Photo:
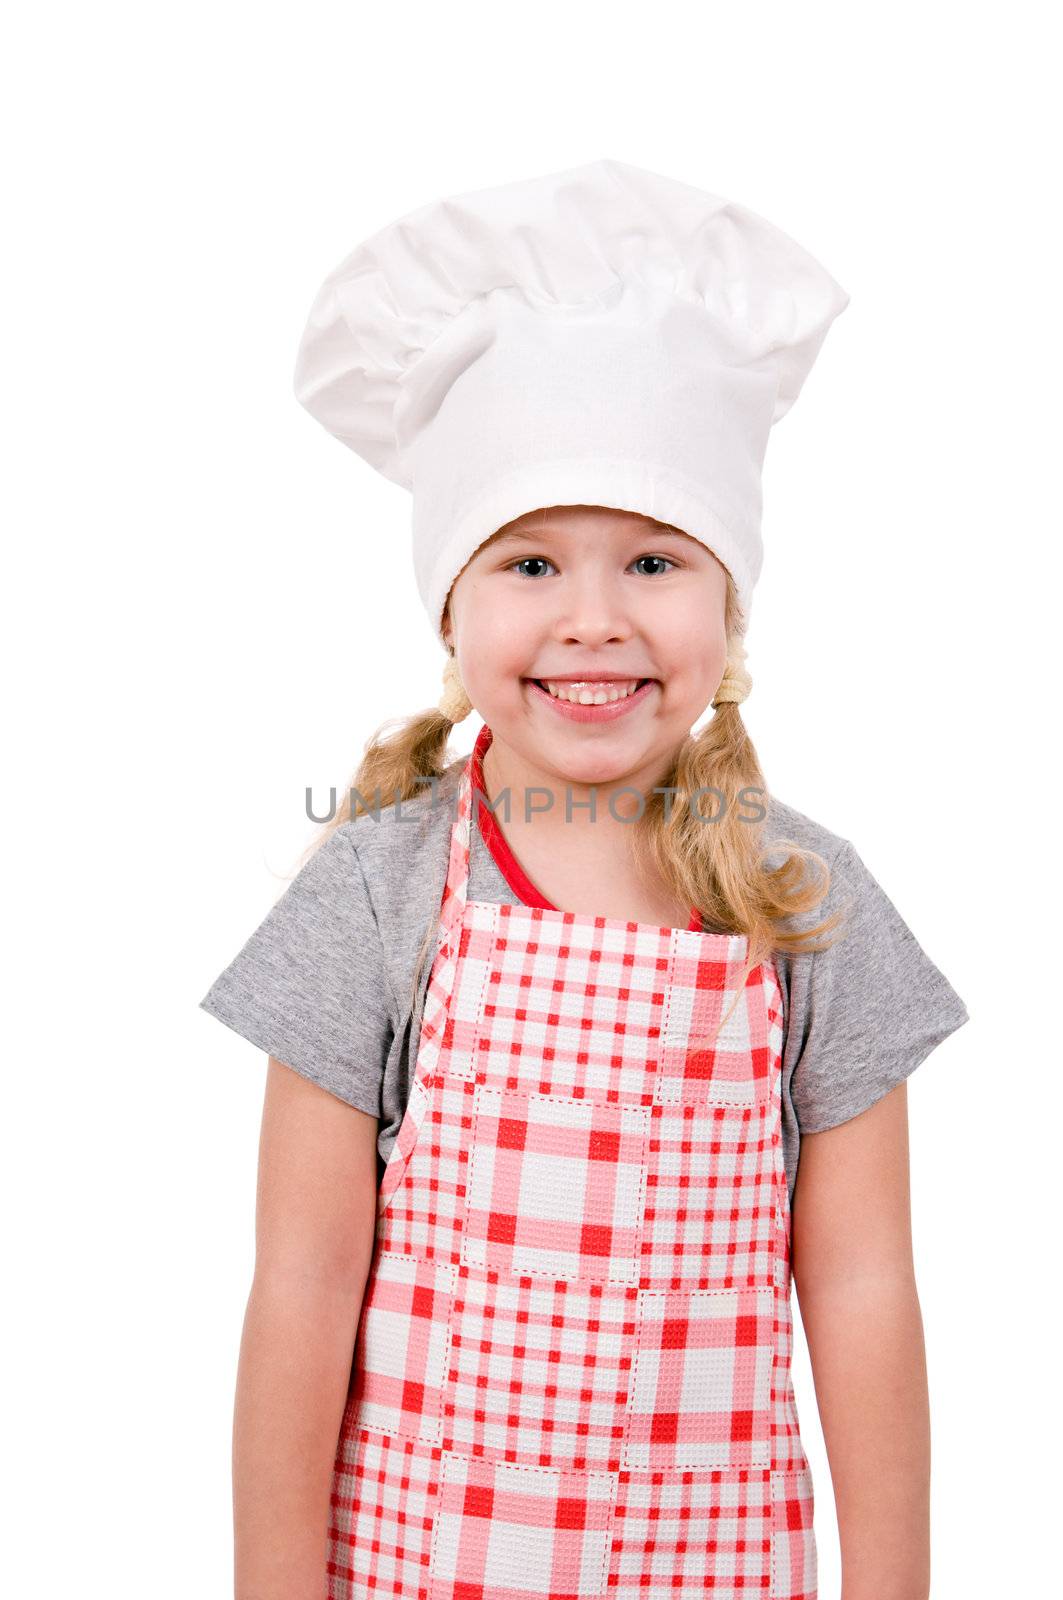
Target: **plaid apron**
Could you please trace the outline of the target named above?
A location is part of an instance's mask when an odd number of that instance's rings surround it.
[[[408,1105],[380,1184],[376,1237],[335,1463],[328,1547],[328,1600],[574,1600],[611,1593],[625,1600],[674,1600],[677,1591],[813,1600],[817,1590],[812,1484],[791,1387],[790,1215],[779,1122],[783,1003],[774,965],[760,964],[740,986],[746,939],[467,898],[472,791],[468,764],[459,787],[433,965]]]

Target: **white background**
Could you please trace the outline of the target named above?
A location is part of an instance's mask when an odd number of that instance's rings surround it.
[[[1054,767],[1058,729],[1060,325],[1057,75],[1047,6],[908,5],[302,5],[184,4],[25,7],[4,49],[4,270],[7,770],[5,1221],[7,1593],[223,1598],[231,1592],[230,1451],[232,1384],[252,1264],[254,1181],[265,1056],[197,1008],[198,999],[265,914],[310,835],[303,790],[344,784],[376,726],[435,702],[443,658],[413,589],[407,497],[326,434],[292,398],[293,356],[312,295],[325,272],[367,234],[425,200],[612,156],[738,199],[796,236],[851,293],[796,406],[771,436],[765,476],[765,562],[748,643],[754,690],[743,712],[777,794],[852,841],[973,1015],[910,1079],[914,1228],[933,1405],[934,1596],[1044,1595],[1058,1569],[1057,1361],[1059,1022]],[[836,1523],[807,1355],[798,1344],[798,1404],[816,1481],[822,1600],[839,1596]]]

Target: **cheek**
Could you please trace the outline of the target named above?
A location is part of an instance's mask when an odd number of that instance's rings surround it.
[[[498,610],[477,610],[475,620],[470,616],[461,638],[461,647],[465,679],[470,691],[477,690],[486,701],[509,687],[519,689],[518,679],[527,669],[529,657],[523,646],[518,629]]]
[[[662,664],[669,686],[678,697],[707,698],[715,689],[723,674],[726,661],[726,636],[722,620],[706,624],[707,606],[695,605],[671,612],[667,626],[660,631],[656,656]]]

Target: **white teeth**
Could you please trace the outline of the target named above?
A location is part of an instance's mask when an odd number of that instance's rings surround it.
[[[576,704],[585,705],[601,705],[620,700],[633,694],[642,680],[630,680],[594,685],[579,682],[561,683],[541,679],[551,696]]]

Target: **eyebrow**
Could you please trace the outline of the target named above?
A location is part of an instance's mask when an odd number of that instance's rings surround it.
[[[488,541],[491,547],[495,547],[539,536],[550,531],[544,528],[520,531],[513,530],[497,533]]]

